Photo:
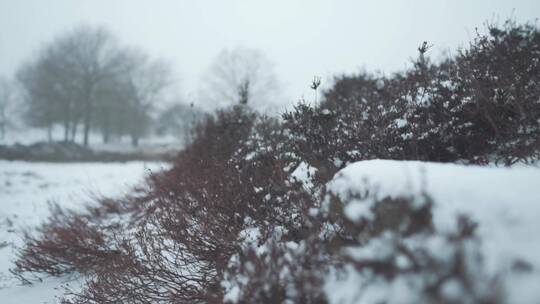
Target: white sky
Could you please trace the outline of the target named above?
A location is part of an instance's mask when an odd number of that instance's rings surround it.
[[[276,0],[268,1],[246,0],[153,0],[0,0],[0,75],[11,76],[20,64],[55,36],[81,24],[105,26],[125,43],[140,46],[156,57],[163,57],[171,63],[180,80],[183,95],[190,99],[195,96],[201,75],[221,49],[239,46],[259,48],[275,63],[278,76],[287,86],[285,103],[291,103],[305,94],[309,96],[309,83],[313,75],[320,75],[328,81],[335,74],[358,71],[362,68],[388,73],[404,68],[415,54],[417,47],[424,39],[435,45],[431,53],[434,57],[446,50],[453,50],[469,41],[474,35],[474,27],[482,28],[485,21],[504,21],[509,15],[520,21],[533,21],[540,16],[540,0],[516,0],[512,1],[492,0],[380,0],[376,1],[350,0]]]

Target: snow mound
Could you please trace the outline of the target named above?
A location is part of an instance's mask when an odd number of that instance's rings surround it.
[[[478,225],[475,233],[480,241],[479,251],[483,258],[483,265],[489,276],[503,277],[506,300],[517,303],[540,303],[540,297],[540,251],[540,182],[540,169],[531,167],[507,168],[470,166],[409,161],[373,160],[354,163],[341,170],[328,185],[329,191],[339,197],[346,205],[344,211],[345,216],[354,222],[364,219],[369,220],[373,217],[372,208],[377,201],[386,198],[417,198],[427,195],[433,200],[432,212],[434,229],[439,233],[451,232],[455,227],[457,215],[465,215]],[[449,284],[447,292],[453,291],[455,286]],[[347,303],[341,296],[339,302]],[[370,194],[368,199],[365,194],[367,190]],[[351,276],[349,281],[356,281]],[[398,282],[394,281],[394,288]],[[444,251],[444,247],[438,249]]]

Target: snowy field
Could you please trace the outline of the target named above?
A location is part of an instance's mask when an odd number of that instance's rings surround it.
[[[0,160],[0,303],[4,304],[37,303],[56,303],[55,296],[62,293],[61,286],[66,283],[73,285],[78,283],[75,278],[46,279],[31,286],[22,286],[9,272],[15,257],[15,248],[21,244],[21,232],[25,229],[35,227],[45,219],[49,213],[48,203],[54,202],[66,207],[76,209],[88,201],[92,194],[102,194],[110,196],[120,196],[143,179],[148,172],[159,170],[167,165],[163,163],[151,162],[105,163],[71,163],[67,164],[55,163],[45,163],[11,162]]]

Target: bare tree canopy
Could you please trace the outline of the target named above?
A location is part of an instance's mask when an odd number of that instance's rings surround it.
[[[224,107],[235,104],[246,104],[256,109],[266,110],[275,107],[280,101],[280,86],[274,71],[272,62],[260,51],[256,49],[238,47],[231,50],[226,49],[220,52],[210,66],[203,78],[200,94],[200,98],[204,106],[208,108]]]

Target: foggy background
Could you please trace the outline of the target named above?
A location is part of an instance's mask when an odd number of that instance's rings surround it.
[[[0,304],[39,303],[258,303],[262,304],[289,303],[540,303],[540,233],[540,198],[540,0],[267,0],[0,0]]]
[[[292,104],[304,95],[310,94],[309,83],[314,74],[322,76],[324,85],[335,74],[358,71],[363,68],[387,73],[404,68],[417,51],[417,47],[424,39],[435,45],[430,54],[435,58],[447,50],[454,51],[475,36],[475,28],[487,21],[501,22],[510,16],[521,22],[535,20],[540,9],[540,0],[505,1],[501,0],[460,1],[294,1],[286,0],[264,1],[211,1],[207,0],[193,1],[137,1],[117,0],[74,1],[66,0],[44,1],[36,0],[0,1],[0,75],[10,77],[20,64],[53,38],[80,25],[102,26],[118,37],[122,43],[143,47],[152,56],[163,58],[171,64],[181,96],[187,102],[197,100],[201,77],[221,50],[243,47],[260,49],[275,65],[275,72],[282,88],[283,98],[275,101],[280,107]]]

